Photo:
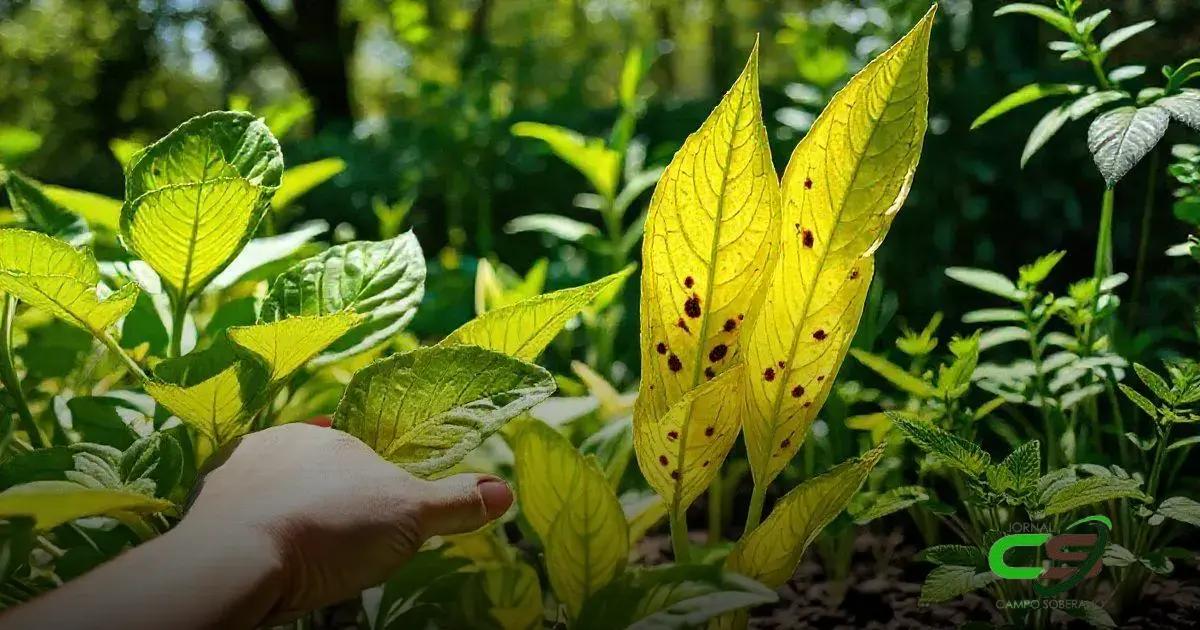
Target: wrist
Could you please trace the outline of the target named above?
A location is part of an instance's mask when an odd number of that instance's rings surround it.
[[[203,567],[202,571],[222,575],[229,585],[237,585],[232,589],[228,589],[226,593],[238,595],[224,602],[230,618],[265,620],[277,607],[283,594],[285,575],[283,555],[271,535],[261,528],[249,525],[237,525],[226,522],[216,523],[186,518],[164,538],[172,548],[163,555],[180,563],[175,566]]]

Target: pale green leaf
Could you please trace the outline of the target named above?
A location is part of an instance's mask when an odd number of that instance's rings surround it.
[[[39,150],[43,142],[43,137],[39,134],[27,129],[5,125],[0,125],[0,163],[7,164],[16,164]]]
[[[1163,378],[1142,364],[1134,363],[1134,370],[1138,377],[1151,391],[1156,397],[1165,402],[1170,403],[1174,401],[1174,396],[1171,391],[1171,388]]]
[[[229,328],[227,332],[229,339],[252,357],[264,363],[268,372],[269,380],[273,383],[284,381],[358,323],[364,317],[349,310],[324,315],[314,316],[299,316],[268,323]]]
[[[153,268],[180,299],[189,300],[234,259],[254,233],[279,182],[283,166],[279,145],[262,122],[247,114],[215,112],[188,121],[140,153],[127,170],[125,203],[121,214],[121,231],[124,244]]]
[[[1128,94],[1124,92],[1115,90],[1106,90],[1092,93],[1077,99],[1069,105],[1068,112],[1072,121],[1078,120],[1104,106],[1105,105],[1127,98]]]
[[[23,516],[34,518],[36,529],[48,530],[76,519],[92,516],[111,515],[123,512],[146,513],[160,512],[171,508],[173,504],[143,494],[124,490],[89,488],[70,481],[36,481],[10,488],[0,493],[0,518]]]
[[[1155,105],[1140,108],[1128,107],[1119,108],[1101,115],[1090,126],[1088,134],[1088,144],[1096,164],[1109,186],[1113,186],[1150,152],[1163,136],[1168,126],[1170,116],[1167,110]]]
[[[886,445],[882,444],[858,458],[844,462],[825,473],[802,483],[782,497],[776,504],[771,513],[760,526],[739,540],[726,560],[726,569],[759,581],[771,588],[778,588],[790,579],[809,544],[817,537],[827,524],[843,511],[866,477],[883,455]]]
[[[1026,318],[1025,314],[1020,311],[1012,309],[982,309],[965,313],[962,318],[963,323],[973,324],[980,323],[1023,322]]]
[[[1064,124],[1070,120],[1070,105],[1062,105],[1050,110],[1035,126],[1027,140],[1021,159],[1021,166],[1024,167],[1033,156],[1061,129]]]
[[[343,160],[336,158],[329,158],[310,163],[300,165],[286,169],[282,175],[282,180],[274,194],[271,202],[274,209],[280,211],[287,209],[300,197],[341,173],[345,170],[346,164]]]
[[[1162,515],[1172,519],[1198,527],[1200,527],[1200,503],[1192,499],[1180,496],[1176,496],[1164,500],[1158,507],[1157,512]]]
[[[130,283],[101,299],[98,287],[100,275],[96,261],[88,252],[76,250],[66,243],[35,232],[0,229],[0,289],[70,324],[103,338],[109,329],[132,309],[138,295],[138,285]]]
[[[453,466],[511,419],[550,396],[556,390],[553,378],[542,368],[499,353],[472,346],[421,348],[378,361],[357,372],[351,380],[337,409],[335,426],[364,441],[383,457],[418,475],[427,476]]]
[[[109,142],[109,149],[115,159],[116,159],[123,169],[127,169],[141,151],[145,150],[145,145],[140,142],[125,138],[115,138]]]
[[[924,398],[938,398],[938,390],[927,382],[880,356],[871,354],[856,348],[849,351],[858,361],[890,382],[908,393]]]
[[[116,234],[119,230],[122,201],[100,194],[57,186],[43,184],[42,190],[48,198],[70,211],[80,216],[91,226],[100,228]]]
[[[353,311],[367,317],[318,357],[315,364],[322,365],[363,352],[389,340],[411,320],[424,294],[425,266],[422,251],[414,234],[410,232],[393,239],[379,242],[354,242],[337,246],[297,264],[279,276],[272,285],[261,311],[260,322],[272,322],[299,315],[311,316]]]
[[[1083,92],[1083,86],[1070,84],[1031,84],[1021,88],[1005,97],[993,105],[980,115],[971,125],[971,129],[975,129],[1000,116],[1020,107],[1048,97],[1070,94],[1077,94]]]
[[[447,346],[468,344],[479,346],[529,361],[535,360],[568,323],[603,292],[615,284],[623,283],[634,270],[630,268],[591,283],[538,296],[487,312],[451,333],[439,345]]]
[[[945,274],[952,279],[966,285],[988,293],[1002,297],[1015,302],[1021,302],[1024,295],[1010,279],[998,273],[989,270],[961,267],[951,267],[946,269]]]
[[[596,237],[600,235],[599,229],[593,225],[559,215],[545,214],[532,214],[522,216],[512,220],[504,226],[504,231],[509,234],[515,234],[527,232],[537,232],[547,234],[568,242],[578,242],[590,237]]]
[[[232,287],[240,281],[271,265],[287,259],[295,254],[315,237],[327,231],[329,226],[325,221],[316,220],[305,224],[293,231],[274,236],[252,239],[235,259],[219,274],[211,282],[207,288],[211,291],[219,291]]]
[[[1108,53],[1129,39],[1154,26],[1155,20],[1147,20],[1123,27],[1115,30],[1102,39],[1099,45],[1100,52]]]
[[[1117,385],[1125,396],[1151,418],[1157,420],[1159,415],[1157,407],[1147,398],[1135,390],[1123,383]]]
[[[1139,65],[1127,65],[1115,69],[1109,73],[1108,78],[1113,83],[1119,83],[1142,76],[1146,71],[1146,67]]]
[[[1068,35],[1075,36],[1075,26],[1071,19],[1053,7],[1030,3],[1014,2],[1002,6],[994,12],[993,16],[1000,16],[1010,14],[1023,14],[1035,17]]]
[[[604,141],[598,138],[587,137],[565,128],[547,124],[528,122],[521,122],[513,125],[511,131],[515,136],[533,138],[544,141],[558,157],[572,166],[585,176],[602,196],[610,199],[615,195],[620,157],[616,152],[607,147]]]

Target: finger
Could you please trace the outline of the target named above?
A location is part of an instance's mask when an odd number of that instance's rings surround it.
[[[473,531],[502,516],[512,504],[514,499],[512,491],[506,482],[492,475],[462,474],[431,482],[425,488],[423,524],[426,535],[450,535]]]

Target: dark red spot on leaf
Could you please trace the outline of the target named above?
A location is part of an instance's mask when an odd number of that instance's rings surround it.
[[[784,369],[786,366],[786,362],[782,360],[776,362],[779,369]]]
[[[715,427],[711,426],[708,426],[705,430],[705,436],[707,437],[711,437],[714,435],[715,431]]]
[[[826,339],[827,333],[823,329],[819,329],[813,332],[813,338],[819,341]]]
[[[694,319],[700,317],[702,312],[699,295],[694,294],[684,302],[684,311],[687,316]]]
[[[738,320],[740,321],[744,319],[744,314],[740,314],[740,312],[737,317]]]
[[[736,321],[732,319],[728,319],[724,324],[724,332],[731,332],[735,329],[737,325]]]
[[[684,319],[680,318],[677,323],[676,326],[686,332],[690,334],[690,329]]]
[[[815,240],[814,236],[811,230],[805,229],[802,234],[802,242],[805,248],[813,248]]]
[[[687,276],[684,281],[685,287],[689,288],[689,289],[693,287],[695,283],[693,277],[689,276]]]
[[[805,393],[805,389],[801,385],[797,385],[792,388],[791,393],[792,397],[796,398],[800,398]]]
[[[826,376],[822,375],[818,375],[816,378],[817,381],[820,382],[824,380]]]
[[[780,448],[786,449],[791,445],[790,439],[784,439],[780,444]]]
[[[769,381],[767,382],[773,381],[776,375],[774,368],[769,367],[764,370],[763,376],[764,380]]]
[[[710,465],[710,461],[707,460],[702,463],[702,467],[707,467]]]
[[[707,380],[712,380],[716,375],[714,370],[710,367],[705,367],[704,374]]]
[[[812,406],[812,402],[810,401],[806,401],[803,405],[803,407],[808,408]]]
[[[850,272],[849,279],[854,280],[858,278],[860,274],[859,270],[856,268]]]
[[[677,431],[672,430],[667,433],[667,435],[668,439],[672,440],[676,440],[677,439],[679,435]]]
[[[682,365],[681,361],[677,355],[671,354],[668,359],[668,365],[669,369],[673,372],[678,372],[682,369]]]
[[[659,463],[663,466],[668,466],[669,462],[668,458],[664,455],[660,455],[659,459]]]
[[[811,189],[813,185],[813,180],[812,182],[811,178],[806,178],[804,183],[805,189]]]
[[[725,358],[728,348],[726,344],[718,344],[712,348],[709,354],[710,361],[717,362]]]
[[[678,469],[674,470],[670,473],[671,478],[675,480],[679,480],[680,478],[680,472]]]
[[[668,346],[663,342],[659,342],[656,347],[656,351],[661,355],[665,355],[668,350]]]

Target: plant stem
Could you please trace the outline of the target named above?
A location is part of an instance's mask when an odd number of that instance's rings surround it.
[[[111,352],[124,362],[127,368],[134,376],[143,381],[147,380],[147,375],[137,362],[125,351],[109,333],[106,333],[99,339]]]
[[[686,515],[683,510],[676,509],[672,511],[670,519],[670,529],[675,560],[677,564],[691,564],[691,552],[686,519]]]
[[[1157,145],[1151,154],[1149,178],[1144,205],[1132,293],[1132,301],[1129,318],[1129,324],[1134,327],[1137,322],[1144,279],[1146,262],[1148,254],[1150,235],[1154,206],[1156,202],[1156,194],[1158,173],[1160,165],[1161,151]]]
[[[755,482],[753,489],[746,522],[743,534],[743,538],[748,535],[756,529],[760,523],[765,501],[766,488]]]
[[[1094,277],[1098,283],[1112,273],[1112,227],[1115,192],[1114,187],[1106,187],[1103,197],[1100,222],[1095,256],[1094,271]]]
[[[172,329],[169,350],[168,354],[169,358],[177,358],[182,356],[182,336],[188,312],[188,300],[180,296],[172,296],[173,311],[172,318]]]
[[[719,466],[709,490],[708,501],[708,544],[713,545],[719,542],[721,538],[723,515],[723,488],[724,482],[722,475],[723,466]]]
[[[44,437],[38,428],[22,389],[13,360],[13,324],[17,302],[13,296],[4,295],[3,303],[0,307],[0,381],[9,392],[15,403],[22,428],[28,434],[32,446],[36,449],[47,445]]]

